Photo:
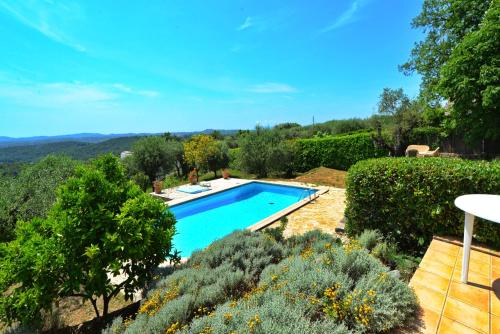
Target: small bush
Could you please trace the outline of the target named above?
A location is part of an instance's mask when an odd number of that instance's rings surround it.
[[[370,251],[381,242],[383,237],[382,236],[380,232],[376,230],[364,230],[357,238],[358,241],[360,245]]]
[[[142,303],[135,321],[126,326],[122,321],[116,320],[104,333],[162,333],[179,325],[188,323],[194,318],[204,316],[211,312],[217,305],[233,299],[238,299],[246,292],[255,287],[264,268],[281,260],[285,254],[282,246],[264,234],[247,231],[239,231],[213,243],[203,251],[199,251],[194,253],[184,267],[156,283],[154,289],[150,290]]]
[[[375,333],[386,332],[396,327],[409,324],[417,307],[416,297],[406,284],[387,274],[387,269],[378,261],[369,255],[366,250],[343,248],[337,245],[325,242],[328,238],[317,233],[295,240],[295,246],[307,245],[301,254],[291,256],[276,265],[270,265],[263,272],[258,286],[238,300],[229,301],[219,306],[208,315],[194,319],[181,333],[283,333]]]
[[[132,176],[132,181],[137,185],[144,191],[147,191],[149,187],[151,187],[150,181],[147,175],[146,176],[143,172],[139,172]]]
[[[322,166],[335,169],[346,170],[352,165],[361,160],[378,157],[386,156],[388,152],[376,147],[371,133],[362,132],[357,134],[325,137],[324,138],[302,139],[296,141],[297,150],[296,161],[296,165],[299,171],[307,171]]]
[[[229,167],[232,169],[241,169],[240,148],[233,148],[228,150],[229,163]]]
[[[280,220],[280,225],[276,227],[272,228],[268,228],[263,231],[263,232],[267,234],[275,240],[279,242],[283,242],[284,240],[284,232],[288,223],[288,218],[283,216]]]
[[[353,239],[350,243],[356,247],[358,246],[367,249],[374,257],[379,259],[385,265],[392,269],[397,269],[404,281],[409,281],[416,269],[421,259],[410,256],[410,255],[399,252],[395,244],[384,241],[383,237],[378,230],[365,230],[357,239]]]
[[[421,251],[430,243],[432,236],[437,234],[463,236],[464,212],[454,206],[454,199],[461,195],[473,193],[485,193],[496,194],[500,193],[500,161],[489,162],[481,161],[468,161],[456,159],[436,158],[415,159],[409,158],[385,158],[358,162],[349,170],[347,184],[346,230],[351,235],[356,235],[367,229],[377,229],[390,241],[397,242],[399,249]],[[495,224],[478,220],[474,228],[475,238],[480,241],[489,243],[496,248],[500,248],[500,231]]]

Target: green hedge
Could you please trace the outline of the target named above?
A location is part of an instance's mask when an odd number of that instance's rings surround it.
[[[296,141],[297,154],[296,155],[296,166],[299,171],[307,171],[322,166],[342,170],[346,170],[352,165],[361,160],[385,156],[389,153],[376,147],[372,138],[372,133],[365,133],[320,138],[302,139]]]
[[[463,235],[464,213],[453,205],[455,198],[461,195],[472,193],[500,194],[500,161],[491,162],[441,158],[383,158],[359,162],[349,170],[347,184],[346,230],[351,235],[356,235],[367,229],[377,229],[399,244],[400,248],[408,250],[424,250],[434,235]],[[478,220],[475,226],[474,233],[477,240],[488,243],[496,248],[500,248],[500,228],[497,224]]]

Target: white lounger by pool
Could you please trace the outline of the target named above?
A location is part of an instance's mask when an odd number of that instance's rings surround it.
[[[210,188],[209,187],[205,187],[198,185],[185,185],[178,188],[177,187],[177,191],[183,192],[191,194],[194,194],[210,190]]]

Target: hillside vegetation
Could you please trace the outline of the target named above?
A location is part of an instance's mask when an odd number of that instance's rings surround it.
[[[110,139],[99,143],[87,143],[75,141],[67,141],[52,143],[48,143],[33,145],[14,146],[10,147],[0,148],[0,163],[25,162],[34,162],[50,154],[60,154],[68,156],[78,160],[86,160],[102,154],[109,153],[118,154],[123,151],[130,150],[133,144],[141,137],[137,136],[131,137],[123,137]]]

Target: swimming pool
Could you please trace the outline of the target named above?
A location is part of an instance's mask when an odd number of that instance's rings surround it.
[[[173,239],[173,247],[181,252],[181,257],[189,257],[194,250],[204,248],[214,241],[238,229],[244,229],[306,198],[317,191],[316,189],[288,186],[259,182],[252,182],[214,194],[169,207],[177,220],[176,228],[177,232]]]

